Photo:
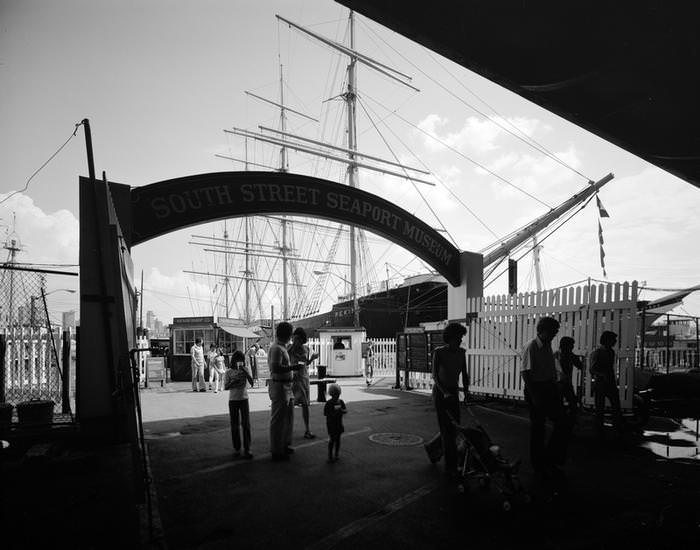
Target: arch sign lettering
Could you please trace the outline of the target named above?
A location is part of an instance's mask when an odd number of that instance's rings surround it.
[[[435,230],[419,219],[392,203],[362,190],[322,179],[287,173],[253,172],[221,172],[184,177],[129,189],[130,214],[120,215],[126,206],[115,201],[127,241],[132,246],[178,229],[220,219],[250,215],[275,214],[305,215],[361,227],[384,237],[410,251],[430,265],[454,286],[460,285],[460,251]],[[123,224],[127,218],[131,223]]]

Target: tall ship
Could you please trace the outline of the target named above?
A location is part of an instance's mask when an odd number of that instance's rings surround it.
[[[447,282],[421,264],[395,262],[397,246],[357,228],[312,218],[281,216],[252,216],[224,221],[210,234],[194,234],[190,244],[208,255],[207,268],[184,270],[193,277],[206,280],[212,289],[211,311],[214,318],[232,319],[248,329],[264,335],[278,320],[288,320],[314,334],[318,328],[332,326],[365,327],[368,337],[392,337],[405,327],[447,319]],[[253,129],[236,126],[224,129],[229,151],[215,156],[232,163],[234,169],[305,173],[374,192],[377,175],[403,186],[422,199],[433,217],[433,225],[454,243],[458,244],[424,196],[424,191],[442,182],[417,156],[410,164],[389,144],[390,130],[380,131],[383,123],[360,86],[358,71],[384,79],[399,91],[419,92],[410,75],[360,51],[356,43],[356,15],[350,10],[341,33],[343,40],[334,39],[278,15],[278,24],[315,47],[328,49],[335,60],[335,72],[330,71],[323,104],[311,114],[299,105],[300,101],[287,82],[280,54],[275,94],[246,90],[246,98],[268,122],[258,123]],[[558,228],[560,219],[588,202],[613,176],[609,175],[596,182],[589,181],[583,189],[548,212],[479,251],[484,255],[485,285],[508,273],[512,279],[517,259],[530,255],[533,266],[538,267],[540,245],[537,241]],[[368,128],[361,128],[358,119],[362,112],[364,121],[380,136],[371,142],[383,144],[386,154],[367,153],[360,147],[366,139]]]

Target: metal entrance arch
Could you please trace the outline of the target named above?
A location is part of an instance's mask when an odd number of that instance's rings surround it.
[[[130,381],[128,352],[134,347],[135,303],[131,247],[161,235],[190,226],[226,218],[260,214],[291,214],[322,218],[359,227],[380,235],[412,252],[445,277],[451,284],[448,296],[448,318],[463,320],[467,295],[480,295],[482,287],[482,255],[460,251],[426,223],[387,200],[367,192],[326,180],[296,174],[261,172],[221,172],[189,176],[138,187],[110,182],[80,178],[80,271],[81,293],[81,345],[79,354],[78,393],[78,417],[84,426],[109,424],[115,433],[130,434],[129,404],[120,403],[120,398],[127,394]]]
[[[301,215],[326,219],[359,227],[380,235],[410,251],[430,265],[454,285],[459,285],[459,250],[435,230],[418,218],[385,199],[362,190],[322,179],[297,174],[262,172],[222,172],[190,176],[129,189],[131,230],[125,234],[130,247],[175,230],[220,219],[251,215],[274,214]],[[123,217],[117,208],[117,216]]]

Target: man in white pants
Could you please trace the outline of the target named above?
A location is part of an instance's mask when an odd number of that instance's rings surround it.
[[[206,392],[206,386],[204,376],[204,369],[205,365],[203,347],[201,338],[196,338],[195,343],[191,349],[192,388],[192,392]]]

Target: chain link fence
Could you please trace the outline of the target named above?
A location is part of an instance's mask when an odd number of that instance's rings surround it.
[[[0,400],[6,412],[12,406],[13,420],[18,421],[18,405],[25,410],[30,409],[29,403],[40,406],[45,410],[52,409],[54,423],[73,422],[75,383],[75,344],[74,313],[72,326],[64,326],[62,313],[51,313],[47,305],[47,296],[59,290],[47,290],[47,272],[18,267],[13,264],[5,264],[0,267],[0,358]],[[50,276],[55,279],[52,283],[60,284],[65,282],[65,277]],[[70,292],[75,290],[61,289]]]

